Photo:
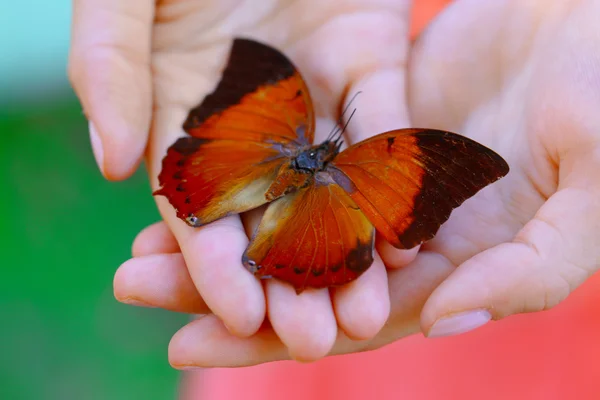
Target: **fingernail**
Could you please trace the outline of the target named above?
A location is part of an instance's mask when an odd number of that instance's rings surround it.
[[[147,303],[134,298],[125,298],[123,299],[116,299],[120,302],[125,304],[134,306],[151,308],[155,308],[157,307]]]
[[[480,310],[473,310],[454,314],[450,316],[441,318],[434,323],[427,336],[428,338],[441,337],[461,334],[475,329],[484,325],[491,320],[491,314],[486,310],[482,309]]]
[[[173,368],[184,371],[194,371],[201,370],[202,368],[202,367],[191,365],[172,365]]]
[[[93,123],[90,120],[89,125],[90,140],[91,142],[92,148],[95,158],[100,170],[104,175],[104,158],[103,147],[102,142],[98,133]]]
[[[288,357],[298,363],[305,364],[309,364],[319,360],[321,358],[309,358],[297,356],[293,352],[288,349]]]

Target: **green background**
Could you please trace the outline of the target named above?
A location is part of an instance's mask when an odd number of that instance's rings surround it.
[[[120,304],[113,297],[112,280],[117,267],[130,257],[130,246],[137,232],[159,218],[143,169],[126,182],[111,183],[104,180],[97,169],[90,146],[86,120],[66,78],[71,2],[62,0],[53,2],[27,0],[0,4],[0,183],[0,236],[3,255],[0,286],[0,399],[166,399],[175,397],[179,374],[167,364],[167,345],[172,334],[185,323],[186,316],[153,309],[145,309]]]

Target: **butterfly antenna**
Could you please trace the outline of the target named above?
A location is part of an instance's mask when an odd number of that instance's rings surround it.
[[[362,93],[362,91],[358,91],[358,92],[354,94],[342,112],[336,124],[328,136],[327,140],[329,141],[333,141],[333,138],[338,134],[340,130],[339,126],[342,124],[343,118],[345,114],[351,105],[358,95]],[[342,132],[343,134],[343,129]]]
[[[339,127],[339,123],[336,123],[336,124],[333,128],[329,135],[327,137],[326,141],[332,141],[332,139],[336,136],[340,129]]]
[[[358,91],[350,100],[342,112],[338,121],[338,125],[342,123],[343,119],[344,116],[347,111],[351,105],[358,95],[362,93],[361,91]],[[356,111],[356,109],[352,112]]]
[[[350,115],[348,119],[341,130],[339,130],[339,134],[335,139],[335,140],[332,139],[339,151],[343,143],[343,142],[342,138],[345,131],[357,109],[355,108]]]

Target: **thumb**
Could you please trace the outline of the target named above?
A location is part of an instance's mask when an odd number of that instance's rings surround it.
[[[152,110],[152,101],[150,63],[150,43],[154,9],[154,0],[74,0],[72,32],[68,71],[70,80],[90,122],[90,134],[94,153],[100,169],[106,178],[112,180],[125,179],[135,171],[145,150]]]
[[[517,313],[534,312],[549,309],[563,300],[600,267],[600,152],[600,147],[582,152],[572,151],[566,154],[560,165],[561,177],[558,190],[539,210],[533,219],[524,226],[511,243],[501,244],[477,255],[460,265],[432,294],[424,306],[421,316],[422,329],[430,337],[443,336],[465,332],[482,325],[491,319],[498,319]]]

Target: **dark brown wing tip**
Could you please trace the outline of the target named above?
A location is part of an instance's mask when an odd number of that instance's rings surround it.
[[[239,103],[245,95],[255,92],[258,88],[290,77],[296,73],[297,69],[288,57],[275,48],[266,44],[252,39],[241,37],[234,37],[221,79],[215,89],[209,94],[195,107],[190,111],[183,124],[183,129],[187,132],[199,126],[209,117]]]
[[[443,135],[447,140],[458,140],[476,148],[487,155],[494,161],[497,173],[499,179],[507,174],[510,169],[509,165],[502,156],[492,149],[464,135],[450,131],[433,129],[417,128],[416,130],[420,131],[417,135],[417,137],[435,136]]]
[[[506,160],[495,151],[478,142],[463,135],[443,130],[429,129],[411,129],[399,134],[410,133],[417,139],[417,145],[422,155],[428,172],[423,178],[421,190],[414,200],[414,212],[415,222],[410,225],[408,229],[398,235],[400,248],[408,249],[413,248],[433,238],[437,233],[442,224],[448,220],[453,210],[483,189],[501,179],[509,173],[510,167]],[[435,162],[443,154],[452,161],[442,166]]]

